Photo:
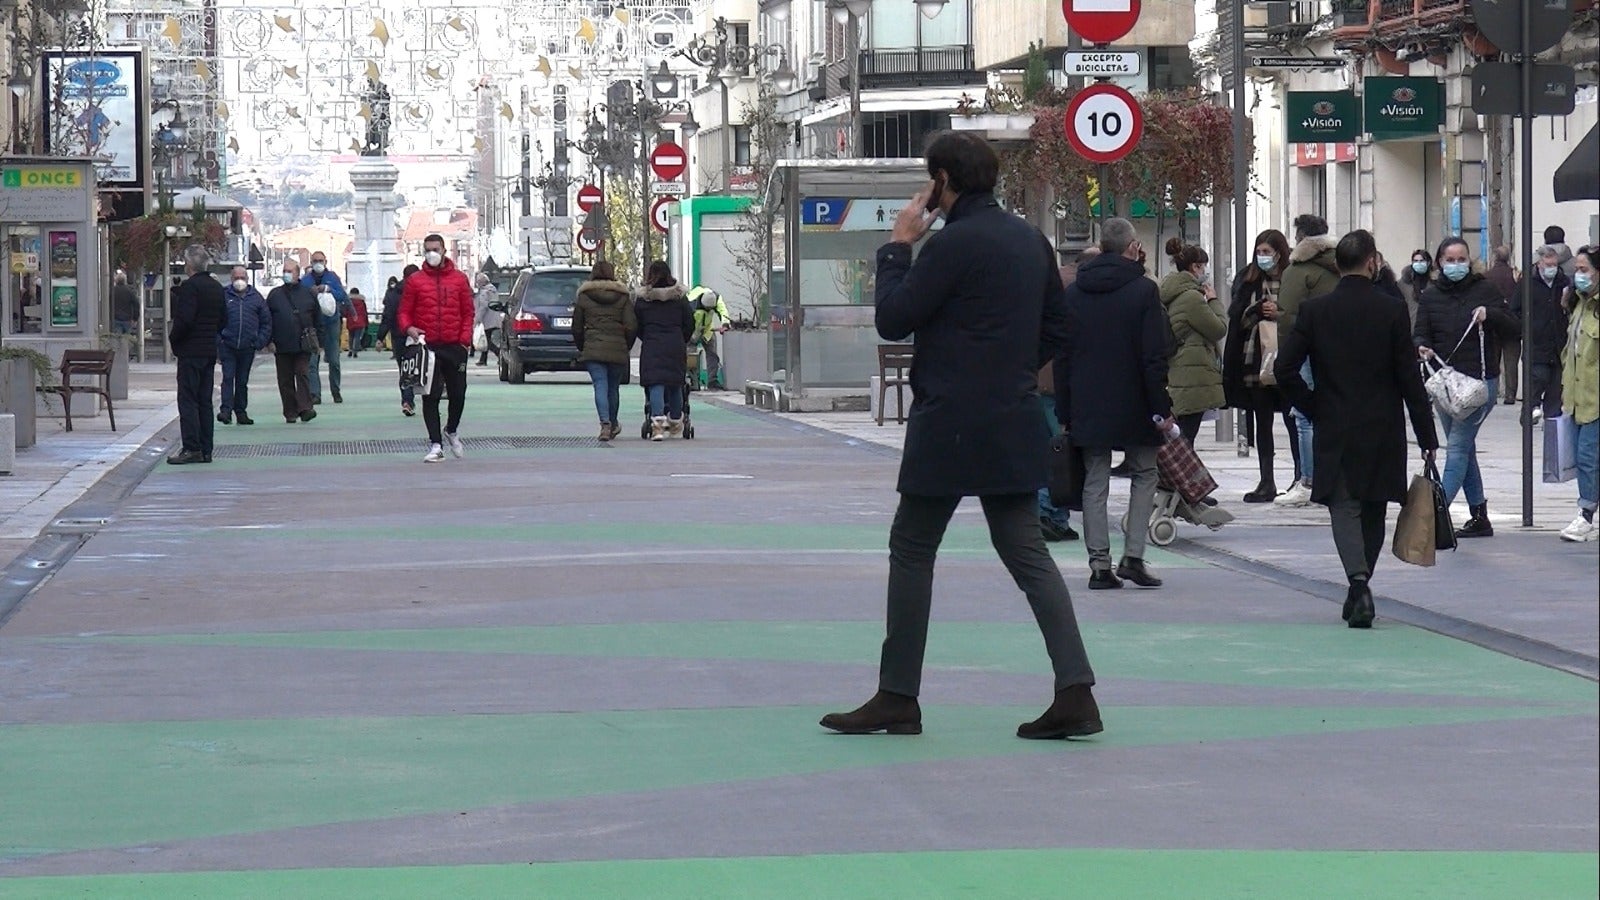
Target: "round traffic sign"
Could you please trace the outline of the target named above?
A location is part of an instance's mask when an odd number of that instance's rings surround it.
[[[585,184],[578,192],[576,196],[576,205],[581,212],[587,213],[603,203],[603,194],[599,188],[591,184]]]
[[[1062,0],[1063,13],[1070,29],[1080,35],[1084,41],[1094,44],[1110,43],[1127,35],[1137,22],[1141,9],[1141,0]]]
[[[683,148],[674,142],[668,141],[659,144],[653,149],[649,157],[651,169],[657,177],[664,181],[675,181],[687,171],[687,156]]]
[[[1122,159],[1133,150],[1142,135],[1144,115],[1137,101],[1126,89],[1110,84],[1098,83],[1079,91],[1069,103],[1065,121],[1066,136],[1072,148],[1087,160],[1097,163],[1110,163]]]
[[[671,203],[676,202],[676,198],[669,196],[660,196],[655,199],[650,209],[650,215],[653,228],[662,233],[669,233],[669,208]]]
[[[600,247],[600,241],[598,236],[592,229],[584,228],[577,235],[576,242],[578,249],[586,253],[594,253],[598,251]]]

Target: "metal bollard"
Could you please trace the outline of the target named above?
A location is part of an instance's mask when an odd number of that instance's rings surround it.
[[[8,475],[13,474],[16,457],[16,422],[14,414],[8,413],[0,413],[0,474]]]

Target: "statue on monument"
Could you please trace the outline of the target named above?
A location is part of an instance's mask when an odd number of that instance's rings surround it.
[[[368,87],[363,98],[371,113],[368,123],[365,143],[359,155],[370,157],[382,157],[386,155],[389,144],[390,113],[391,97],[388,87],[380,80],[368,78]]]

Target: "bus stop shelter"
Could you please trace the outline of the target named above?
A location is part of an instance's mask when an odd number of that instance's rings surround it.
[[[849,159],[841,160],[782,160],[776,164],[763,201],[777,205],[768,268],[773,275],[768,354],[775,407],[806,410],[808,393],[853,391],[865,395],[870,379],[877,374],[877,347],[880,342],[874,323],[874,299],[877,249],[888,241],[896,216],[929,179],[921,159]]]

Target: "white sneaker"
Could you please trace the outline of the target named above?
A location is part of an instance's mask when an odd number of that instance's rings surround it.
[[[1282,508],[1302,508],[1308,506],[1311,500],[1311,489],[1303,480],[1294,484],[1288,491],[1274,499],[1273,505]]]
[[[457,459],[464,458],[464,445],[460,437],[454,433],[445,433],[445,437],[452,455]]]
[[[1535,409],[1532,413],[1531,417],[1533,424],[1540,424],[1543,420],[1543,416],[1542,409]]]
[[[1561,531],[1559,535],[1561,540],[1569,542],[1584,542],[1600,538],[1600,526],[1586,520],[1580,515]]]
[[[439,463],[443,462],[445,458],[443,450],[440,444],[431,444],[429,450],[423,459],[423,463]]]

